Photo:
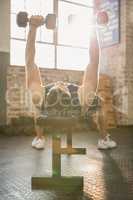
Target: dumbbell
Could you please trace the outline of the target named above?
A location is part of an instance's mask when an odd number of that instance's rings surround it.
[[[104,25],[108,24],[109,21],[109,17],[106,11],[99,11],[97,14],[97,24],[100,25]]]
[[[96,24],[91,25],[93,24],[89,25],[90,27],[101,26],[106,26],[107,25],[109,21],[109,17],[107,12],[105,11],[98,11],[96,14]],[[69,14],[68,21],[69,25],[70,24],[74,22],[76,18],[76,15],[72,14],[70,16]]]
[[[18,13],[17,16],[16,21],[18,26],[21,27],[25,28],[27,25],[29,21],[28,14],[27,12],[22,12],[22,11]],[[55,29],[56,25],[56,15],[54,14],[48,14],[44,19],[44,23],[42,24],[45,24],[46,28],[49,29]]]

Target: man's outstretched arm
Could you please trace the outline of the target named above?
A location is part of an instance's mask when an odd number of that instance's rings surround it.
[[[98,35],[95,29],[92,34],[92,36],[90,42],[89,53],[90,59],[90,63],[88,64],[84,73],[83,80],[82,84],[85,85],[86,85],[90,84],[92,88],[96,89],[97,83],[96,85],[99,71],[99,66],[100,54],[100,50],[98,38]]]
[[[26,84],[28,89],[30,89],[32,96],[32,98],[36,101],[38,101],[39,98],[38,97],[42,98],[42,89],[41,85],[42,85],[40,73],[39,69],[35,63],[35,44],[36,38],[37,28],[43,24],[43,22],[44,18],[41,16],[33,16],[30,18],[29,25],[29,30],[26,47],[25,59],[26,65]]]
[[[31,68],[34,67],[35,63],[35,43],[36,37],[37,27],[33,26],[34,25],[29,25],[29,31],[26,45],[25,60],[26,66],[27,68]]]
[[[31,16],[30,20],[29,21],[29,31],[27,40],[26,49],[25,62],[26,60],[26,66],[31,67],[29,66],[33,67],[35,62],[35,44],[36,38],[37,28],[41,26],[42,24],[43,26],[44,18],[42,16],[38,16],[38,15],[36,16]]]
[[[81,106],[85,108],[85,111],[87,107],[91,104],[93,100],[97,89],[98,81],[99,69],[100,51],[98,37],[96,30],[97,29],[94,29],[90,42],[89,54],[90,56],[90,62],[87,66],[84,73],[81,87],[79,89],[79,95]]]

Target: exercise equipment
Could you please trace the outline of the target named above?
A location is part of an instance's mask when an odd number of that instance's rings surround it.
[[[66,109],[66,104],[63,104],[63,99],[62,100],[60,105],[56,100],[55,98],[55,103],[51,105],[52,104],[47,104],[47,109],[45,106],[44,110],[44,114],[39,116],[36,121],[36,124],[42,127],[48,127],[50,124],[50,128],[52,128],[53,135],[52,138],[52,177],[34,176],[31,178],[32,189],[38,189],[53,190],[71,192],[83,192],[83,177],[81,176],[69,176],[71,177],[65,176],[61,176],[61,155],[64,154],[68,155],[68,159],[70,155],[85,155],[86,153],[86,149],[84,148],[74,148],[72,144],[72,134],[74,133],[74,129],[76,125],[77,125],[81,122],[80,113],[80,109],[78,103],[74,102],[74,99],[76,102],[76,92],[78,88],[79,87],[74,84],[69,84],[68,86],[69,90],[71,93],[71,101],[74,103],[71,105],[67,104],[67,108]],[[54,95],[50,92],[57,89],[50,89],[54,87],[50,84],[51,85],[47,85],[46,90],[47,98],[49,95],[49,103],[51,103],[50,99],[52,100]],[[66,140],[67,146],[64,148],[62,148],[61,141],[62,134],[65,130],[66,136]],[[64,98],[63,96],[61,97]],[[65,97],[66,100],[66,95]],[[59,129],[59,134],[58,132]]]
[[[109,17],[106,11],[101,11],[97,13],[97,24],[100,25],[104,25],[108,24],[109,20]]]
[[[22,11],[18,13],[17,16],[16,21],[18,26],[21,27],[25,28],[27,25],[29,21],[28,14],[29,13],[25,12]],[[44,19],[43,25],[44,23],[47,29],[52,29],[50,30],[55,29],[56,25],[56,15],[54,14],[48,14]]]
[[[98,11],[96,14],[96,21],[98,26],[106,26],[107,25],[109,21],[109,17],[107,12],[105,11]],[[68,16],[68,24],[71,24],[75,22],[73,21],[78,21],[78,19],[76,19],[76,15],[72,14]],[[97,25],[93,24],[88,25],[94,27]]]
[[[86,149],[84,148],[73,148],[72,141],[73,125],[79,123],[79,119],[75,117],[71,118],[61,117],[57,119],[53,118],[38,119],[39,121],[42,120],[45,125],[49,124],[56,129],[58,128],[62,129],[66,126],[68,130],[66,134],[67,143],[67,147],[66,148],[62,148],[61,141],[61,133],[59,134],[57,133],[52,135],[52,176],[50,177],[37,176],[33,176],[31,180],[32,188],[33,189],[39,189],[52,190],[70,192],[78,192],[82,193],[83,191],[83,177],[81,176],[61,176],[61,155],[65,154],[69,156],[74,155],[85,155],[86,153]]]

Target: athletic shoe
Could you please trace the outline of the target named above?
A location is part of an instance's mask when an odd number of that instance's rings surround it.
[[[98,149],[104,149],[102,150],[107,149],[108,149],[107,141],[103,139],[100,139],[98,142]]]
[[[108,135],[104,138],[106,139],[102,139],[98,141],[98,149],[111,149],[117,147],[117,145],[115,141],[111,140],[110,135]]]
[[[41,139],[39,138],[34,146],[36,149],[44,149],[45,144],[45,140],[43,139]]]
[[[35,147],[36,144],[38,139],[39,138],[35,137],[32,142],[32,147]]]
[[[107,141],[108,148],[113,148],[117,147],[117,143],[111,139],[109,133],[106,137],[106,141]]]

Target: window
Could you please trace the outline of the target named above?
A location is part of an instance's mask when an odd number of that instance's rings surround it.
[[[93,1],[95,0],[68,0],[69,2],[73,2],[79,4],[90,6],[93,6]]]
[[[79,48],[75,48],[62,46],[58,46],[57,49],[57,64],[58,68],[62,69],[66,69],[81,70],[81,66],[82,66],[82,70],[84,69],[89,61],[89,59],[88,50]]]
[[[86,7],[82,7],[77,5],[71,4],[64,2],[60,2],[59,5],[59,25],[58,40],[59,44],[71,45],[75,46],[86,47],[88,48],[89,32],[89,20],[90,22],[92,21],[88,19],[91,19],[92,15],[92,9],[90,9]]]
[[[93,0],[31,0],[20,0],[22,1],[15,0],[11,0],[11,65],[25,65],[25,52],[26,40],[28,32],[28,26],[25,28],[21,28],[16,25],[16,16],[19,11],[24,11],[28,12],[29,16],[38,14],[45,16],[49,13],[56,13],[58,21],[57,31],[48,30],[44,26],[40,27],[37,32],[36,45],[36,62],[39,67],[53,68],[68,69],[83,70],[89,61],[89,57],[88,52],[89,42],[90,24],[92,23],[93,7]]]
[[[41,67],[45,67],[54,68],[54,64],[55,56],[54,58],[55,54],[54,56],[55,49],[54,45],[49,45],[38,43],[36,46],[37,50],[36,55],[36,61],[37,65]]]

